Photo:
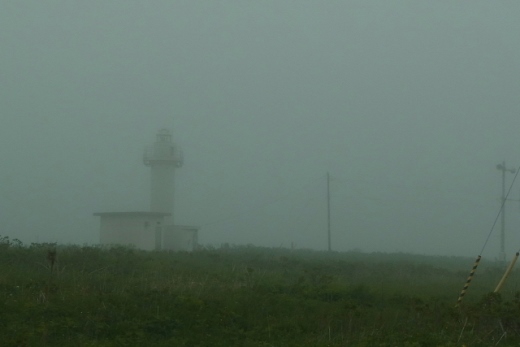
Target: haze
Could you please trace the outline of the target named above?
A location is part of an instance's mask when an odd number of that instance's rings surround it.
[[[149,169],[141,163],[143,148],[154,141],[157,130],[169,127],[184,151],[185,163],[176,175],[176,222],[201,226],[198,239],[203,245],[237,244],[326,249],[326,171],[331,173],[332,248],[339,251],[351,250],[473,256],[479,253],[498,212],[502,176],[495,166],[505,160],[508,167],[518,167],[520,143],[520,44],[520,3],[516,1],[386,1],[28,1],[3,1],[0,12],[0,144],[0,234],[25,242],[98,243],[99,221],[92,212],[148,210],[149,203]],[[509,256],[520,247],[520,203],[513,201],[507,203],[506,251]],[[491,258],[499,254],[499,233],[497,227],[483,253]],[[514,185],[511,199],[518,199],[518,185]],[[515,175],[506,174],[507,188]]]

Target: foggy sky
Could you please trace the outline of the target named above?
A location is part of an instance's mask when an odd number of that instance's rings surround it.
[[[478,255],[498,211],[502,176],[494,167],[504,159],[509,167],[520,166],[520,43],[520,4],[516,1],[473,1],[469,2],[400,0],[304,1],[25,1],[4,1],[0,6],[0,234],[30,242],[98,243],[99,221],[92,212],[149,210],[149,169],[142,164],[142,149],[154,141],[157,130],[169,127],[184,151],[185,163],[176,176],[176,221],[180,224],[201,226],[198,239],[203,245],[224,243],[326,249],[326,171],[331,173],[332,249],[453,255]],[[507,255],[520,249],[520,203],[507,202]],[[499,252],[499,228],[498,224],[483,254],[493,259]],[[519,199],[520,181],[513,188],[511,199]],[[514,175],[507,174],[508,187]]]

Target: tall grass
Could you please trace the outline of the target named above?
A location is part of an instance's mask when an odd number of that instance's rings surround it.
[[[473,260],[469,258],[429,257],[405,254],[365,254],[357,252],[336,253],[250,247],[231,247],[202,250],[192,253],[148,252],[119,247],[107,248],[37,244],[26,246],[0,238],[0,305],[0,345],[13,346],[81,345],[96,346],[142,345],[147,346],[463,346],[520,345],[520,295],[517,291],[520,273],[514,270],[500,295],[491,293],[502,274],[502,268],[484,259],[461,307],[454,308],[458,294]],[[48,254],[54,251],[53,262]]]

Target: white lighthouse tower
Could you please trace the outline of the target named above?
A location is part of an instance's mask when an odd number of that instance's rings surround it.
[[[157,134],[156,141],[151,148],[146,149],[143,157],[143,161],[146,166],[150,166],[151,170],[151,183],[150,212],[170,213],[170,216],[165,218],[165,224],[174,225],[174,183],[175,169],[182,167],[182,154],[179,147],[173,142],[171,133],[166,129],[161,129]]]

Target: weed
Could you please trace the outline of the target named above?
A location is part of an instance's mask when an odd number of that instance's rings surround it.
[[[131,345],[162,346],[389,346],[503,346],[520,344],[520,293],[507,288],[518,287],[518,273],[513,272],[502,294],[488,293],[496,284],[496,272],[484,267],[461,307],[454,308],[460,284],[466,274],[464,270],[472,259],[428,257],[396,254],[333,253],[248,247],[227,246],[223,249],[203,249],[195,253],[147,252],[121,247],[102,249],[98,247],[61,246],[53,244],[32,244],[28,247],[0,236],[0,345],[51,346],[95,345],[104,346]]]

